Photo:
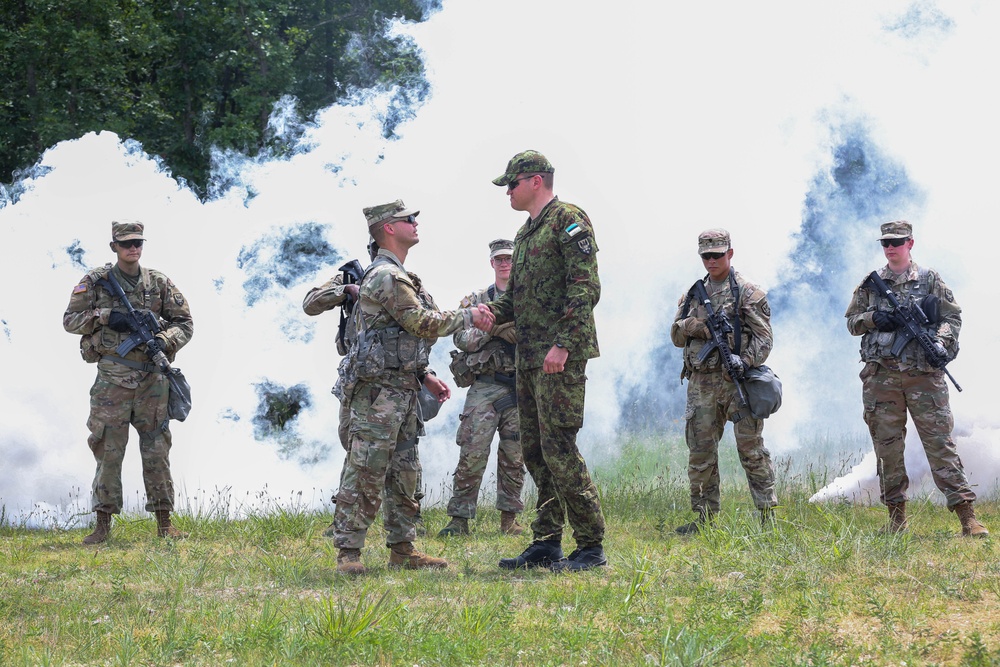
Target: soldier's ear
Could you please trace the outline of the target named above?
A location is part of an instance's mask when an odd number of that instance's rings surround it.
[[[117,252],[115,247],[116,243],[113,241],[111,242],[109,242],[109,246],[113,253],[115,253]]]

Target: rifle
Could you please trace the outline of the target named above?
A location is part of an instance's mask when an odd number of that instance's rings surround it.
[[[126,309],[127,324],[133,333],[117,347],[115,352],[118,357],[123,357],[140,345],[144,345],[146,354],[170,383],[170,395],[168,407],[169,417],[183,422],[189,413],[191,405],[191,388],[179,369],[172,368],[163,350],[162,346],[155,336],[162,331],[157,317],[149,311],[138,312],[132,305],[110,270],[105,278],[101,278],[97,282],[119,300]]]
[[[704,361],[711,352],[717,349],[720,355],[723,367],[734,383],[741,406],[749,411],[750,406],[739,378],[741,372],[732,361],[733,352],[728,343],[726,336],[735,331],[723,313],[714,310],[703,281],[699,279],[690,290],[689,295],[701,302],[707,310],[707,325],[712,338],[708,343],[703,346],[698,356],[698,362]],[[736,337],[740,335],[739,331],[735,333]]]
[[[890,352],[893,356],[898,357],[904,347],[912,340],[916,340],[925,353],[929,362],[934,368],[942,370],[951,381],[957,390],[961,392],[962,388],[947,369],[946,366],[949,361],[938,343],[934,341],[924,327],[934,324],[916,301],[909,307],[904,307],[877,272],[873,271],[866,279],[864,283],[869,283],[886,298],[904,323],[896,332],[896,338]]]
[[[340,320],[336,337],[337,346],[338,350],[342,355],[346,354],[348,346],[344,339],[346,331],[346,324],[348,317],[352,314],[355,301],[353,296],[347,292],[345,304],[341,307]],[[343,273],[343,285],[359,284],[364,276],[364,271],[357,259],[352,259],[337,269]]]

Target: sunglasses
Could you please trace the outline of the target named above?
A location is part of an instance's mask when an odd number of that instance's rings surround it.
[[[144,241],[143,239],[133,239],[131,240],[117,241],[116,244],[123,248],[142,248]]]
[[[704,260],[717,260],[722,258],[726,253],[722,252],[709,252],[705,253],[702,253],[701,256]]]
[[[909,240],[908,236],[907,238],[887,239],[881,239],[880,242],[882,247],[899,247],[905,244]]]
[[[518,186],[521,181],[530,180],[534,176],[528,176],[523,178],[518,179],[514,179],[508,183],[507,188],[510,190],[514,190]]]
[[[391,221],[394,223],[402,223],[404,222],[410,224],[416,224],[416,215],[410,215],[405,218],[401,218]]]

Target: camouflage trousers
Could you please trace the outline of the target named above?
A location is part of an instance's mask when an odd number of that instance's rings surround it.
[[[949,392],[943,372],[900,371],[889,369],[875,362],[869,362],[862,371],[863,389],[864,419],[869,428],[877,458],[881,497],[883,503],[905,502],[909,481],[904,464],[904,452],[907,412],[913,420],[922,443],[935,484],[944,495],[949,508],[966,501],[974,501],[976,497],[969,484],[951,435],[954,423],[949,404]]]
[[[129,424],[133,425],[138,433],[146,498],[145,509],[149,512],[173,509],[174,489],[169,466],[169,453],[172,442],[168,427],[167,406],[170,382],[160,373],[148,373],[135,389],[122,387],[105,379],[99,374],[91,390],[88,443],[96,461],[96,471],[92,486],[92,506],[93,510],[116,514],[122,512],[123,494],[121,477],[122,465],[129,434]]]
[[[694,511],[714,513],[720,510],[720,479],[718,463],[718,447],[729,417],[741,408],[734,384],[726,380],[723,371],[711,372],[695,372],[688,378],[685,437],[689,452],[688,471],[691,507]],[[754,504],[759,510],[777,505],[774,468],[768,451],[764,446],[762,435],[763,421],[747,416],[734,424],[734,434],[740,462],[745,472]]]
[[[522,448],[525,464],[538,490],[537,515],[531,527],[536,540],[560,540],[567,516],[579,548],[603,544],[605,524],[597,489],[591,478],[586,464],[576,444],[576,436],[583,423],[585,395],[586,362],[568,362],[562,373],[544,374],[541,368],[518,370],[516,383]]]
[[[524,510],[521,496],[525,475],[518,424],[517,409],[514,405],[498,413],[493,404],[511,393],[511,388],[501,384],[490,384],[483,381],[475,381],[468,391],[456,439],[460,452],[458,464],[453,476],[453,494],[447,508],[448,516],[471,519],[475,517],[479,492],[488,461],[494,435],[499,431],[499,440],[497,460],[497,495],[496,506],[498,510],[518,513]]]
[[[350,446],[343,469],[334,518],[335,544],[338,548],[361,549],[364,545],[368,530],[384,501],[384,521],[387,545],[415,541],[415,520],[420,508],[416,495],[420,479],[420,465],[416,441],[420,426],[417,417],[416,388],[404,388],[365,381],[359,382],[350,400],[350,418],[348,433]]]

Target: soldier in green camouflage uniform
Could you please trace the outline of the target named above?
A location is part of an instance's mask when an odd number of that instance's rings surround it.
[[[139,222],[113,222],[111,248],[118,256],[118,263],[89,271],[74,288],[63,321],[67,332],[80,335],[81,354],[87,363],[97,363],[97,378],[92,388],[88,443],[97,463],[92,489],[92,503],[98,519],[94,531],[84,539],[84,544],[99,544],[109,537],[112,515],[121,512],[123,500],[121,469],[128,437],[129,423],[137,429],[147,503],[145,509],[156,515],[160,537],[184,537],[171,523],[170,514],[173,509],[174,491],[169,465],[171,442],[168,417],[169,382],[149,360],[142,346],[134,348],[123,357],[117,356],[116,349],[131,333],[123,318],[127,311],[117,298],[96,282],[112,273],[135,309],[150,311],[159,318],[162,330],[157,336],[169,361],[189,341],[193,333],[193,323],[188,302],[174,284],[161,272],[138,266],[142,252],[144,225]]]
[[[888,509],[889,521],[885,532],[903,532],[907,526],[905,507],[909,482],[904,463],[905,428],[908,410],[920,437],[935,483],[945,496],[948,508],[959,516],[965,536],[985,537],[989,532],[975,517],[973,506],[976,496],[970,487],[951,435],[954,423],[944,371],[933,367],[916,339],[910,340],[895,357],[890,353],[902,323],[889,301],[865,280],[855,291],[846,314],[848,329],[852,335],[862,336],[861,347],[864,417],[870,431],[877,460],[881,499]],[[952,293],[936,271],[916,265],[909,255],[914,243],[911,224],[901,220],[882,224],[880,241],[888,263],[878,273],[904,308],[917,304],[928,311],[939,310],[927,328],[943,358],[952,359],[958,352],[958,338],[961,327],[961,310]]]
[[[689,452],[688,471],[691,507],[699,515],[696,520],[676,529],[682,535],[696,532],[720,510],[718,446],[727,421],[734,421],[733,429],[740,461],[744,469],[755,506],[760,510],[762,521],[769,520],[776,504],[774,468],[762,437],[763,421],[752,417],[746,407],[742,410],[735,386],[724,370],[718,349],[699,362],[698,355],[711,338],[706,322],[707,312],[704,306],[687,294],[682,297],[670,332],[671,340],[676,346],[684,348],[682,378],[688,378],[685,437]],[[729,334],[729,345],[740,352],[733,365],[743,368],[760,366],[765,362],[773,344],[769,306],[764,291],[731,268],[732,251],[729,232],[722,229],[709,229],[698,236],[698,251],[708,274],[703,281],[714,309],[734,324],[735,290],[739,295],[740,339],[738,349],[733,334]]]
[[[473,328],[455,332],[452,368],[458,387],[470,386],[461,415],[456,441],[460,448],[459,461],[453,477],[453,495],[446,509],[452,521],[439,533],[439,537],[469,534],[468,521],[475,517],[479,491],[486,468],[494,435],[499,432],[497,463],[497,509],[501,511],[500,531],[505,534],[518,535],[524,530],[516,521],[516,515],[524,510],[521,495],[525,474],[519,431],[515,387],[515,357],[517,337],[513,322],[494,327],[490,334]],[[461,305],[467,307],[490,302],[503,295],[507,287],[512,265],[513,241],[498,239],[490,243],[490,262],[495,274],[495,283],[464,298]]]
[[[386,544],[391,550],[390,565],[411,568],[446,567],[446,561],[414,551],[415,519],[420,507],[415,497],[419,476],[417,394],[421,383],[442,402],[450,396],[450,389],[427,368],[431,345],[439,337],[472,325],[491,326],[493,317],[485,308],[440,312],[403,265],[410,248],[419,242],[416,217],[420,212],[408,210],[400,201],[364,209],[370,232],[381,249],[360,283],[359,301],[354,310],[356,336],[341,365],[335,393],[342,402],[349,405],[348,452],[336,501],[334,541],[339,550],[337,571],[356,575],[366,571],[359,558],[368,530],[384,500],[384,525],[387,533]]]
[[[505,173],[492,182],[506,189],[512,209],[530,214],[514,239],[513,266],[508,290],[490,306],[499,324],[514,321],[517,334],[516,383],[522,448],[525,463],[538,490],[537,515],[531,527],[535,541],[519,556],[499,561],[501,569],[548,566],[555,570],[582,570],[607,565],[603,544],[605,525],[598,492],[575,440],[583,424],[587,360],[600,356],[593,311],[600,297],[597,257],[598,248],[591,222],[582,208],[560,201],[553,193],[553,166],[537,151],[523,151],[509,161]],[[561,539],[567,515],[578,547],[568,558],[562,558]]]

